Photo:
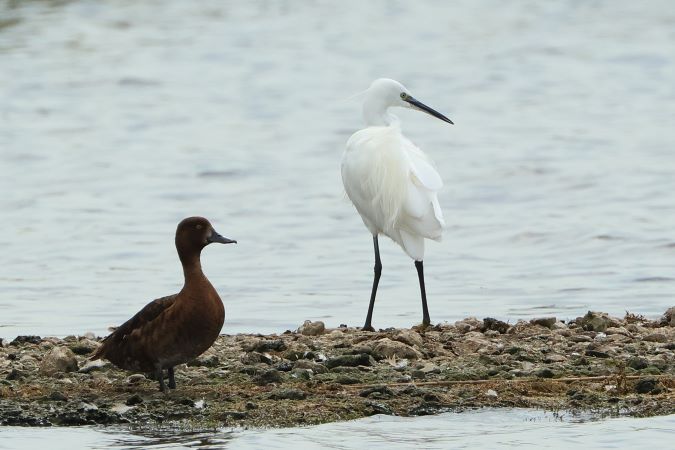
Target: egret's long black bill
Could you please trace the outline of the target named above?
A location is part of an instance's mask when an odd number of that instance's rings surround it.
[[[207,238],[207,242],[210,243],[220,243],[224,244],[237,243],[237,241],[224,237],[218,233],[214,230],[213,229],[211,235]]]
[[[412,106],[437,118],[451,124],[454,124],[450,119],[419,101],[411,96],[407,96],[404,100],[412,105]]]

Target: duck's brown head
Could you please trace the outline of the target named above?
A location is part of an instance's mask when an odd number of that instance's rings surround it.
[[[225,244],[236,243],[237,241],[222,236],[216,232],[208,220],[202,217],[190,217],[183,220],[179,223],[176,231],[175,242],[181,260],[192,255],[199,255],[202,249],[210,243],[221,243]]]

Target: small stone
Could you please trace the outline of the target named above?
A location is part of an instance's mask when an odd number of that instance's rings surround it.
[[[258,352],[263,353],[271,351],[281,351],[286,350],[287,347],[285,343],[282,339],[267,339],[247,338],[240,343],[242,349],[247,352],[251,352],[255,351]]]
[[[221,364],[218,356],[214,355],[202,355],[188,362],[186,366],[195,367],[217,367]]]
[[[480,330],[483,325],[483,322],[474,317],[471,317],[455,322],[455,326],[460,333],[466,333],[471,331]]]
[[[411,373],[412,379],[423,380],[426,378],[426,373],[421,370],[413,370]]]
[[[132,406],[137,405],[143,402],[143,398],[139,395],[135,394],[131,396],[124,402],[128,406]]]
[[[505,334],[510,329],[510,325],[505,322],[492,318],[483,318],[483,323],[480,329],[483,333],[490,330],[499,332],[501,334]]]
[[[240,357],[240,361],[244,364],[249,366],[262,363],[269,365],[271,365],[272,361],[270,358],[258,352],[253,352],[245,353]]]
[[[100,360],[88,361],[77,371],[80,373],[88,373],[99,370],[102,370],[103,368],[111,365],[108,361]]]
[[[371,411],[370,411],[372,415],[378,414],[389,415],[393,415],[393,412],[391,408],[385,404],[373,402],[368,402],[367,405],[369,407]]]
[[[416,346],[420,348],[424,346],[424,340],[418,332],[414,330],[405,329],[401,329],[392,336],[392,340],[404,343],[412,347]]]
[[[657,389],[658,380],[649,378],[640,380],[636,383],[635,390],[637,393],[642,394],[651,393]]]
[[[244,411],[223,411],[220,415],[221,420],[233,419],[234,420],[242,420],[248,417],[248,413]]]
[[[628,361],[627,366],[634,369],[639,370],[647,368],[649,366],[649,362],[647,359],[640,357],[631,357]]]
[[[144,380],[146,380],[146,378],[144,374],[133,374],[126,378],[127,385],[128,384],[135,384],[140,382]]]
[[[305,320],[305,321],[297,330],[297,332],[303,335],[310,336],[317,336],[325,333],[325,324],[321,321],[317,321],[313,322],[309,320]]]
[[[567,361],[567,357],[563,355],[557,354],[548,354],[544,360],[544,362],[548,364],[550,363],[554,363],[563,362]]]
[[[604,313],[588,311],[586,315],[575,320],[576,323],[583,329],[587,331],[605,332],[608,327],[615,327],[621,325],[621,321]]]
[[[67,401],[67,398],[62,392],[58,391],[54,391],[49,395],[49,399],[55,401]]]
[[[64,373],[76,371],[78,370],[77,360],[73,352],[68,347],[56,347],[45,355],[41,363],[40,362],[39,372],[44,375],[51,376],[58,372],[64,372]]]
[[[6,380],[10,380],[11,381],[16,380],[20,380],[24,378],[25,378],[25,373],[15,368],[14,367],[6,377]]]
[[[373,349],[372,356],[377,359],[382,359],[394,357],[402,359],[416,359],[421,356],[419,352],[410,346],[398,341],[393,341],[388,338],[384,338],[377,341]]]
[[[282,372],[288,372],[292,370],[293,368],[293,363],[289,361],[281,361],[281,362],[275,365],[274,368],[279,371]]]
[[[556,317],[545,317],[541,318],[536,318],[531,320],[530,323],[531,323],[535,325],[539,325],[549,329],[553,329],[553,327],[557,320]]]
[[[280,372],[275,369],[271,369],[269,370],[265,370],[260,372],[253,377],[253,381],[260,386],[272,383],[277,383],[282,381],[282,376]]]
[[[496,391],[492,389],[490,389],[486,392],[486,396],[495,398],[499,396],[498,395]]]
[[[298,360],[293,364],[293,369],[310,370],[315,374],[324,373],[328,373],[328,368],[321,364],[317,363],[313,361],[303,360]]]
[[[394,396],[394,392],[388,387],[383,385],[375,386],[362,390],[358,395],[362,397],[369,397],[375,393],[380,394],[381,398],[390,398]]]
[[[585,335],[577,335],[570,337],[570,339],[573,342],[592,342],[593,340],[593,338],[589,336]]]
[[[245,405],[245,407],[247,410],[251,410],[259,408],[257,407],[259,406],[255,403],[250,401],[247,401]]]
[[[12,345],[16,346],[27,343],[34,344],[39,344],[42,340],[43,339],[39,336],[33,335],[20,335],[22,336],[17,336],[14,340],[10,342],[10,345]]]
[[[547,368],[545,368],[536,372],[536,376],[540,378],[553,378],[555,375],[553,371]]]
[[[376,363],[371,356],[364,353],[359,355],[342,355],[326,360],[324,364],[330,369],[340,366],[356,367],[357,366],[372,366]]]
[[[643,337],[643,341],[654,342],[663,343],[668,342],[668,338],[665,334],[661,333],[652,333]]]
[[[311,370],[307,369],[294,369],[290,372],[291,377],[304,380],[308,380],[312,379],[313,373]]]
[[[285,400],[283,399],[292,400],[302,400],[307,397],[307,393],[299,389],[287,388],[289,389],[279,389],[274,391],[270,394],[269,398],[275,400]]]
[[[357,384],[361,383],[361,380],[357,378],[344,375],[339,375],[335,380],[335,382],[344,385],[348,385]]]
[[[671,327],[675,327],[675,305],[667,310],[666,311],[663,316],[661,321],[663,325],[666,325]]]
[[[585,351],[585,355],[588,356],[600,358],[608,358],[611,356],[606,352],[602,351],[593,349],[588,349]]]

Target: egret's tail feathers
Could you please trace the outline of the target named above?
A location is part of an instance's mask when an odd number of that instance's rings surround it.
[[[424,238],[418,235],[412,234],[405,230],[400,230],[400,235],[401,239],[399,243],[405,252],[412,258],[417,261],[422,261],[424,257]]]

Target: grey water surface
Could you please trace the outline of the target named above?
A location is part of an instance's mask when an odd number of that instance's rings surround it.
[[[224,332],[279,332],[297,327],[305,319],[324,320],[329,326],[362,324],[366,311],[373,266],[370,236],[343,193],[338,166],[345,141],[361,125],[359,99],[348,99],[382,75],[402,81],[416,97],[453,119],[454,127],[414,111],[399,111],[405,133],[434,159],[447,187],[439,195],[448,226],[443,243],[429,243],[424,263],[432,321],[452,321],[470,315],[511,320],[547,315],[571,319],[590,309],[621,315],[627,310],[654,317],[672,305],[675,285],[675,126],[675,8],[670,0],[623,1],[339,1],[19,1],[0,1],[0,337],[11,338],[19,334],[64,335],[93,331],[101,336],[153,299],[180,290],[182,275],[172,242],[176,223],[188,215],[206,215],[221,234],[239,240],[236,246],[211,246],[204,251],[203,267],[227,304]],[[622,435],[638,445],[644,433],[660,440],[673,418],[585,423],[532,422],[495,412],[427,419],[378,418],[298,431],[234,432],[232,440],[242,446],[288,447],[299,434],[310,443],[317,430],[344,430],[361,439],[384,439],[400,445],[405,427],[416,439],[452,439],[436,428],[441,424],[459,430],[458,442],[495,437],[477,433],[484,419],[505,430],[495,436],[505,445],[534,442],[551,433],[571,441],[613,446]],[[422,319],[414,264],[390,241],[381,240],[383,272],[373,323],[376,327],[411,326]],[[5,436],[65,436],[124,446],[128,435],[87,428],[66,430],[0,431]],[[319,445],[342,445],[334,439]]]
[[[412,418],[380,416],[346,422],[299,428],[258,430],[226,429],[195,433],[163,431],[137,432],[118,428],[84,427],[45,429],[7,427],[0,430],[0,449],[34,449],[43,444],[45,439],[49,439],[49,448],[54,450],[78,448],[125,449],[192,448],[211,449],[221,448],[236,449],[347,449],[370,448],[405,449],[417,448],[426,449],[500,449],[504,448],[569,449],[578,446],[595,449],[639,448],[647,444],[652,448],[668,448],[672,443],[672,431],[675,426],[675,415],[645,419],[618,418],[599,421],[592,421],[521,409],[495,410],[480,410]]]
[[[0,336],[10,338],[18,334],[64,335],[88,331],[103,334],[152,299],[178,291],[183,278],[172,241],[176,223],[188,215],[206,215],[223,235],[238,239],[238,246],[207,247],[202,265],[226,303],[226,332],[280,332],[313,318],[331,325],[360,325],[365,317],[373,266],[371,238],[344,194],[338,169],[343,147],[350,134],[361,127],[360,102],[348,98],[366,88],[372,79],[385,75],[402,81],[417,97],[455,120],[454,127],[415,111],[399,111],[405,132],[434,159],[447,186],[439,196],[448,225],[443,243],[429,242],[425,264],[432,321],[453,321],[469,315],[514,319],[545,315],[573,318],[591,308],[621,315],[627,310],[655,317],[672,304],[675,285],[675,126],[675,9],[670,1],[516,2],[506,5],[497,1],[359,2],[87,1],[5,1],[0,13]],[[374,326],[410,326],[422,320],[418,288],[413,262],[390,240],[382,240],[383,275],[374,317]]]

